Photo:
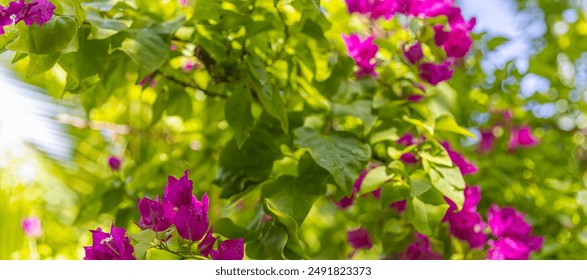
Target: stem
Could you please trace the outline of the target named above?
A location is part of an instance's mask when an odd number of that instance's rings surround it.
[[[205,95],[213,97],[219,97],[224,99],[228,99],[228,95],[222,93],[218,93],[206,90],[195,84],[185,81],[183,81],[167,73],[159,71],[157,71],[154,75],[158,74],[167,79],[177,84],[202,91]]]

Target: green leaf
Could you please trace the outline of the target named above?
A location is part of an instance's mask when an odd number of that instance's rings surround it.
[[[424,146],[426,147],[430,147],[429,149],[423,148],[418,151],[418,155],[423,159],[429,162],[444,166],[451,167],[454,165],[446,149],[439,144],[435,141],[427,140]]]
[[[156,232],[151,229],[147,229],[140,232],[133,235],[132,234],[132,239],[140,243],[148,243],[153,242],[156,238]]]
[[[169,21],[168,21],[158,24],[153,27],[149,28],[152,32],[155,32],[160,34],[169,36],[172,35],[181,27],[185,24],[186,20],[186,19],[185,15],[181,14],[182,15],[179,15],[175,18]]]
[[[312,51],[309,47],[309,46],[304,44],[300,44],[296,46],[296,58],[304,64],[310,71],[313,75],[316,71],[316,63],[313,56]]]
[[[504,37],[499,36],[491,39],[487,42],[487,46],[490,51],[492,51],[494,50],[501,45],[509,41],[509,39]]]
[[[260,58],[256,55],[250,55],[249,60],[248,59],[249,64],[248,65],[251,73],[255,79],[261,86],[265,85],[268,81],[268,77],[264,67],[263,63]]]
[[[328,172],[317,165],[309,154],[305,153],[300,159],[298,166],[298,176],[282,175],[275,180],[264,183],[260,198],[264,199],[266,212],[270,215],[286,228],[289,236],[287,246],[296,253],[303,256],[303,250],[297,235],[299,226],[301,225],[310,211],[315,201],[324,195],[326,191],[326,183],[329,177]]]
[[[155,101],[152,107],[152,114],[151,125],[155,125],[162,117],[167,105],[168,99],[168,94],[161,92],[159,93],[158,93]]]
[[[287,232],[280,227],[269,224],[266,224],[261,232],[260,239],[248,242],[246,248],[246,255],[253,259],[265,260],[280,259],[284,259],[283,251],[287,242],[288,238]]]
[[[170,83],[168,88],[169,92],[168,94],[167,109],[166,111],[168,115],[174,115],[181,116],[185,121],[191,117],[193,111],[192,104],[192,98],[186,93],[184,88],[176,84]]]
[[[265,201],[264,206],[265,212],[270,214],[275,221],[285,227],[288,234],[288,240],[286,244],[285,252],[288,248],[296,254],[301,256],[305,256],[304,249],[300,240],[298,236],[298,230],[299,226],[293,218],[282,212],[274,205],[267,201]]]
[[[249,230],[240,226],[236,225],[231,219],[223,217],[215,221],[213,226],[214,228],[214,232],[231,239],[241,238],[249,233]]]
[[[146,254],[148,250],[152,248],[154,246],[150,243],[138,243],[133,246],[134,250],[134,256],[139,260],[143,260],[146,258]]]
[[[457,206],[458,210],[460,210],[464,201],[464,196],[465,182],[461,173],[457,166],[453,166],[451,167],[436,165],[425,160],[423,160],[424,169],[428,174],[433,187],[439,191],[443,195],[452,200]]]
[[[371,150],[369,145],[362,142],[351,133],[345,132],[334,132],[329,135],[322,136],[318,132],[306,127],[301,127],[295,130],[295,145],[307,149],[316,163],[321,167],[327,170],[332,176],[337,185],[349,196],[352,192],[352,186],[362,170],[364,169],[371,157]]]
[[[8,26],[4,26],[4,32],[6,32],[2,35],[0,35],[0,53],[4,53],[7,49],[6,50],[6,46],[14,41],[18,37],[19,33],[16,28]]]
[[[67,48],[69,44],[76,36],[78,28],[76,20],[74,18],[67,16],[54,16],[51,20],[42,26],[35,25],[27,26],[22,22],[16,25],[20,35],[17,39],[6,46],[7,49],[15,51],[43,55],[58,52]]]
[[[237,143],[238,149],[242,147],[245,141],[249,136],[254,127],[254,117],[251,112],[252,104],[252,98],[250,93],[239,87],[232,94],[228,99],[225,105],[225,116],[228,123],[233,131]]]
[[[332,107],[332,111],[335,116],[344,116],[348,115],[356,117],[362,120],[364,127],[364,131],[366,135],[369,132],[375,123],[378,118],[373,114],[371,105],[373,103],[369,100],[357,100],[350,104],[340,104],[334,103]]]
[[[139,76],[145,76],[153,72],[162,66],[169,56],[169,44],[164,41],[159,35],[146,28],[129,31],[129,37],[124,39],[120,48],[119,49],[125,52],[139,67]]]
[[[302,32],[307,35],[319,42],[327,42],[325,35],[324,37],[324,32],[321,26],[313,20],[307,19],[307,21],[306,19],[302,28]]]
[[[409,198],[410,196],[410,187],[406,183],[402,182],[393,182],[387,183],[381,186],[381,209],[387,209],[391,203]]]
[[[111,212],[116,209],[117,209],[119,205],[122,201],[126,194],[124,189],[122,188],[114,188],[104,193],[104,194],[101,199],[102,201],[102,207],[101,212]]]
[[[70,15],[75,17],[77,21],[79,27],[81,27],[86,18],[86,12],[83,8],[78,0],[62,0],[61,2],[60,0],[61,7],[63,11],[62,12],[63,15]]]
[[[44,55],[29,54],[29,64],[27,70],[27,78],[43,73],[51,69],[57,62],[60,56],[60,53],[54,53],[50,54]]]
[[[328,178],[326,172],[318,166],[316,166],[302,173],[302,177],[296,177],[289,175],[284,175],[279,177],[275,180],[267,183],[263,185],[261,196],[264,199],[280,212],[292,218],[298,225],[302,223],[306,217],[315,201],[320,197],[326,193],[326,180],[321,180],[317,183],[314,177],[319,176],[323,178]],[[312,160],[309,157],[303,161]]]
[[[422,170],[416,170],[415,172],[410,175],[411,187],[411,196],[419,196],[424,193],[428,191],[432,186],[428,177],[426,173]]]
[[[92,109],[97,108],[102,105],[107,101],[111,94],[111,91],[105,90],[102,84],[97,84],[92,88],[81,94],[80,101],[86,113],[90,113]]]
[[[429,134],[433,134],[434,132],[434,121],[424,121],[417,119],[410,118],[406,116],[404,116],[403,119],[404,121],[412,124],[420,130],[428,132]]]
[[[118,33],[123,30],[128,29],[131,25],[133,21],[127,20],[109,19],[105,19],[101,17],[98,13],[92,10],[87,10],[87,20],[91,25],[91,31],[88,40],[96,40],[105,39],[110,37]]]
[[[454,119],[454,118],[448,115],[443,115],[436,120],[436,123],[435,130],[440,131],[444,131],[456,133],[462,135],[476,139],[476,137],[473,133],[466,129],[459,126],[457,122]]]
[[[437,229],[445,214],[448,208],[448,204],[435,205],[427,203],[421,200],[417,197],[413,197],[407,201],[407,214],[410,220],[418,232],[428,236],[432,236],[436,235]]]
[[[249,187],[259,183],[267,179],[271,173],[273,162],[280,157],[281,152],[272,135],[266,131],[261,129],[255,129],[240,150],[234,138],[226,144],[220,155],[219,166],[215,181],[223,190],[222,197],[229,197],[241,193]]]
[[[153,248],[147,250],[145,258],[147,260],[178,260],[181,258],[180,257],[170,252],[165,251]]]
[[[267,113],[275,118],[280,121],[281,127],[283,131],[287,134],[289,130],[288,116],[286,110],[285,103],[279,92],[271,85],[268,83],[262,86],[259,98],[263,107]]]
[[[393,178],[394,174],[387,174],[387,166],[379,166],[369,171],[363,180],[361,184],[359,194],[363,194],[372,192],[379,188],[384,183],[392,178]]]
[[[61,55],[58,64],[68,73],[68,83],[65,89],[74,91],[80,89],[83,91],[88,89],[98,82],[97,76],[105,71],[105,68],[108,61],[109,40],[96,40],[88,41],[86,38],[90,31],[88,27],[80,29],[77,40],[78,42],[78,46],[77,51],[68,53]]]

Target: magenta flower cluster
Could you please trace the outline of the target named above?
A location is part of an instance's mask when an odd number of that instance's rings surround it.
[[[355,249],[355,250],[363,248],[367,249],[371,249],[373,245],[373,242],[367,230],[366,230],[362,228],[358,228],[358,229],[348,231],[347,234],[347,238],[349,243],[351,247]]]
[[[412,134],[408,132],[402,136],[397,140],[397,144],[407,147],[412,145],[421,143],[424,139],[422,138],[418,139],[414,138]],[[415,154],[411,153],[405,153],[401,155],[400,160],[406,164],[414,164],[418,163],[418,159]]]
[[[528,259],[531,252],[540,250],[543,244],[543,237],[534,236],[531,234],[532,228],[525,220],[523,214],[510,207],[504,207],[500,209],[497,205],[492,205],[489,210],[488,215],[488,221],[492,234],[498,239],[489,241],[490,248],[488,252],[488,259],[495,260],[502,260],[506,259],[515,260],[524,260]]]
[[[452,76],[457,60],[463,57],[469,52],[473,42],[470,34],[476,22],[475,18],[467,21],[463,18],[460,8],[456,7],[453,0],[345,0],[349,13],[357,13],[373,19],[384,18],[389,21],[396,13],[409,17],[427,19],[425,18],[447,17],[448,27],[440,24],[433,26],[434,33],[434,41],[437,46],[443,49],[446,54],[446,60],[440,63],[428,62],[423,62],[424,58],[421,44],[417,41],[409,46],[404,47],[404,55],[409,63],[418,66],[419,75],[421,79],[433,85],[449,80]],[[375,65],[376,67],[375,56],[378,50],[377,46],[373,44],[374,36],[368,36],[362,42],[356,33],[349,36],[343,35],[349,56],[354,59],[359,70],[355,73],[357,77],[369,75],[376,78]]]
[[[138,200],[138,210],[141,216],[138,225],[143,230],[150,229],[156,232],[161,232],[171,230],[176,230],[180,237],[191,242],[198,242],[198,252],[204,257],[210,257],[215,260],[241,260],[244,256],[244,242],[242,238],[222,241],[215,250],[215,244],[218,238],[213,236],[213,228],[209,226],[208,212],[209,204],[208,195],[204,194],[200,201],[193,193],[193,182],[188,179],[188,171],[186,170],[181,178],[169,177],[162,197],[156,196],[154,200],[145,197]],[[86,260],[103,260],[136,259],[133,255],[134,250],[124,229],[112,226],[111,233],[105,233],[99,228],[92,232],[93,242],[92,246],[84,247],[86,251]]]
[[[27,3],[23,0],[10,2],[7,7],[0,6],[0,34],[4,34],[3,26],[8,26],[22,21],[29,26],[35,23],[40,26],[48,22],[52,17],[56,6],[47,0],[34,0]]]
[[[160,200],[158,196],[153,200],[146,197],[138,201],[138,208],[141,215],[139,222],[139,226],[143,229],[150,228],[157,232],[164,231],[174,225],[178,233],[183,238],[195,242],[200,242],[198,247],[201,254],[205,257],[211,256],[214,259],[242,259],[244,256],[244,244],[242,239],[228,240],[220,243],[217,250],[212,249],[217,239],[212,236],[213,227],[209,227],[208,213],[209,203],[207,194],[203,195],[200,202],[192,193],[193,189],[193,182],[188,179],[188,171],[186,170],[181,178],[177,179],[173,176],[169,176],[167,185],[164,190],[164,195]]]
[[[22,228],[24,233],[27,237],[36,238],[42,236],[43,232],[40,219],[37,217],[28,217],[22,220]]]
[[[461,211],[455,212],[457,208],[456,204],[448,198],[445,199],[449,205],[449,209],[447,211],[443,220],[449,224],[450,233],[454,236],[469,243],[470,248],[483,248],[487,240],[487,235],[483,232],[486,227],[486,223],[484,222],[482,217],[477,211],[477,206],[480,200],[480,188],[476,186],[472,187],[467,187],[464,191],[465,198],[462,210]]]
[[[348,55],[354,60],[359,69],[355,74],[358,77],[362,77],[368,75],[375,77],[377,76],[375,69],[376,64],[375,60],[375,56],[378,50],[378,46],[373,43],[374,38],[373,36],[369,36],[362,40],[360,38],[357,34],[352,34],[348,36],[343,35],[343,39],[346,45]]]
[[[531,235],[532,228],[524,219],[524,215],[512,208],[506,207],[500,209],[494,205],[489,210],[487,224],[483,219],[482,215],[476,210],[481,198],[481,189],[477,186],[467,186],[464,191],[464,202],[461,210],[457,212],[457,204],[445,197],[446,201],[449,205],[442,222],[447,223],[451,235],[468,243],[471,249],[485,249],[485,244],[489,244],[488,259],[528,259],[531,252],[538,251],[542,246],[543,238]],[[442,256],[432,251],[428,237],[418,233],[413,242],[405,251],[400,254],[401,259],[441,259]],[[476,173],[478,171],[477,167],[451,148],[449,142],[443,142],[442,145],[447,152],[451,160],[460,171],[463,176]],[[368,232],[362,228],[347,232],[347,236],[350,246],[356,250],[361,248],[368,249],[372,248],[373,242]],[[372,164],[362,172],[355,182],[352,195],[336,203],[338,207],[346,208],[353,204],[355,196],[368,172],[376,165]],[[511,137],[510,140],[517,137],[518,146],[536,145],[537,141],[529,132],[529,128],[515,130],[522,131]],[[403,146],[419,145],[425,138],[415,138],[411,133],[406,133],[398,139],[397,144]],[[401,156],[400,160],[407,164],[416,164],[419,160],[414,153],[406,153]],[[390,206],[400,213],[404,211],[406,206],[406,200],[393,202]],[[490,240],[487,231],[488,226],[495,239]],[[375,190],[372,194],[378,199],[381,190]]]
[[[103,232],[101,228],[97,228],[97,230],[91,230],[93,242],[91,246],[84,247],[85,251],[85,255],[84,260],[134,260],[135,258],[133,254],[134,250],[133,246],[131,245],[129,237],[125,237],[126,229],[115,227],[112,224],[110,233]]]
[[[405,260],[438,260],[442,259],[442,255],[439,254],[432,251],[430,241],[428,237],[420,233],[416,233],[413,242],[408,246],[404,252],[400,253],[399,258]]]
[[[513,116],[511,111],[505,110],[500,113],[500,120],[487,129],[480,129],[480,139],[477,150],[480,154],[487,153],[493,150],[494,144],[497,138],[493,132],[498,128],[509,128],[508,151],[512,152],[519,148],[528,148],[539,144],[540,140],[533,135],[531,127],[527,125],[513,125],[511,122]]]

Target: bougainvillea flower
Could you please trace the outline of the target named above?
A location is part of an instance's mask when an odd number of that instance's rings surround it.
[[[412,145],[417,144],[416,141],[420,142],[421,140],[420,139],[416,139],[408,132],[400,137],[397,141],[398,145],[402,145],[407,147]],[[412,153],[405,153],[400,156],[400,160],[406,164],[416,164],[418,161],[417,156]]]
[[[348,12],[351,13],[367,14],[370,12],[371,6],[370,1],[368,0],[345,0],[347,7]]]
[[[204,236],[208,229],[209,224],[208,215],[208,211],[209,203],[207,194],[203,194],[201,202],[192,194],[193,186],[193,182],[188,179],[188,169],[181,178],[177,179],[172,176],[168,176],[168,183],[164,191],[164,196],[161,202],[164,212],[164,218],[176,226],[177,230],[181,237],[194,241],[199,241]]]
[[[420,71],[419,77],[423,80],[433,85],[436,85],[441,82],[449,80],[453,76],[453,72],[451,69],[451,63],[447,62],[440,64],[428,63],[424,63],[419,66],[419,73]]]
[[[465,197],[462,210],[458,212],[455,212],[457,208],[456,204],[448,198],[445,199],[449,205],[443,221],[448,222],[451,234],[460,239],[468,242],[471,248],[478,248],[483,247],[487,240],[487,234],[483,233],[486,225],[481,216],[476,210],[481,197],[480,193],[480,189],[477,185],[472,187],[466,187],[464,191]]]
[[[227,240],[220,243],[217,250],[211,250],[210,254],[213,260],[242,260],[244,256],[244,243],[242,238],[238,238],[240,239]]]
[[[400,156],[400,159],[403,163],[413,165],[411,164],[416,164],[418,163],[418,159],[416,157],[413,153],[405,153]]]
[[[195,68],[196,64],[195,62],[191,60],[188,60],[184,62],[182,66],[182,70],[187,73],[188,72],[192,71]]]
[[[523,242],[507,237],[496,240],[489,240],[490,249],[488,251],[488,260],[528,260],[531,249]]]
[[[115,171],[120,169],[122,161],[118,157],[112,156],[111,155],[108,159],[108,164],[111,169]]]
[[[141,200],[138,200],[138,209],[141,216],[139,222],[139,226],[143,229],[150,228],[157,232],[165,230],[171,226],[171,222],[164,218],[164,209],[162,205],[159,201],[159,197],[155,197],[155,201],[145,197]]]
[[[401,213],[405,211],[406,209],[407,201],[405,200],[402,200],[398,201],[391,203],[389,207],[392,208],[393,208],[399,213]]]
[[[22,220],[22,228],[24,232],[24,233],[27,237],[36,238],[40,237],[43,233],[40,219],[36,217],[29,217]]]
[[[454,0],[399,0],[399,11],[407,15],[422,17],[422,18],[435,17],[444,14],[445,10],[453,5]]]
[[[513,112],[510,110],[503,110],[502,112],[501,110],[501,115],[505,122],[506,121],[511,121],[513,118]]]
[[[524,215],[513,208],[509,207],[504,207],[500,209],[497,205],[492,205],[489,210],[488,215],[488,222],[493,234],[498,237],[510,237],[518,239],[525,239],[531,231],[531,227],[524,219]]]
[[[210,229],[206,235],[202,240],[198,246],[198,248],[202,256],[207,257],[209,256],[212,249],[217,239],[218,238],[212,237],[213,229],[214,228],[210,228]]]
[[[364,179],[368,173],[370,169],[369,168],[362,171],[359,176],[354,182],[351,196],[347,196],[343,197],[340,201],[336,202],[335,205],[341,208],[347,208],[353,204],[354,199],[356,195],[359,191],[362,183]]]
[[[363,248],[367,249],[371,249],[373,245],[373,242],[369,234],[366,230],[362,228],[359,228],[355,230],[351,230],[347,232],[347,239],[351,247],[355,249],[359,249]]]
[[[365,39],[362,42],[358,35],[354,34],[349,35],[351,36],[342,36],[346,46],[348,54],[355,62],[359,69],[355,74],[358,77],[367,76],[365,75],[377,76],[377,75],[374,69],[376,64],[374,60],[376,54],[378,50],[378,46],[373,43],[374,37],[370,36]]]
[[[499,238],[497,241],[490,242],[491,248],[488,255],[488,259],[528,259],[530,252],[540,250],[543,244],[543,237],[535,236],[531,235],[532,228],[524,219],[523,214],[510,207],[504,207],[500,209],[497,205],[492,205],[489,210],[488,215],[488,223],[493,235]]]
[[[464,57],[468,53],[472,46],[473,42],[470,36],[469,32],[459,29],[451,29],[451,31],[446,34],[441,36],[447,36],[444,39],[444,43],[440,46],[445,50],[447,57],[458,58]]]
[[[412,134],[408,132],[401,136],[397,141],[398,144],[405,146],[410,146],[414,144],[414,138]]]
[[[190,205],[195,198],[192,193],[193,187],[193,182],[188,179],[188,170],[185,170],[184,174],[181,178],[177,179],[172,176],[168,176],[168,183],[164,190],[164,197],[172,204],[177,207],[185,205],[185,206]]]
[[[347,7],[349,13],[358,13],[367,16],[369,16],[375,19],[382,17],[386,19],[390,19],[396,11],[397,5],[397,0],[345,0]]]
[[[458,167],[461,172],[463,176],[466,175],[476,173],[478,170],[476,166],[472,163],[466,160],[463,156],[456,152],[452,150],[449,143],[448,142],[444,142],[442,143],[443,147],[447,150],[449,156],[454,164]]]
[[[17,23],[21,21],[24,21],[26,25],[31,25],[35,23],[40,26],[48,22],[52,17],[56,7],[50,2],[46,0],[34,0],[26,4],[23,0],[10,2],[7,7],[0,6],[0,34],[4,34],[3,27]]]
[[[25,23],[27,25],[31,25],[35,23],[40,26],[48,22],[52,18],[54,10],[57,7],[47,0],[34,0],[26,4],[26,14],[21,18]]]
[[[26,11],[24,0],[19,0],[21,1],[16,1],[12,2],[6,7],[0,6],[0,34],[4,34],[3,26],[8,26],[14,24],[20,20],[20,16]]]
[[[540,141],[535,137],[534,137],[529,126],[523,126],[519,128],[513,128],[510,133],[509,143],[508,145],[510,152],[518,147],[529,147],[537,145]]]
[[[476,212],[478,204],[481,198],[480,187],[476,186],[471,187],[467,186],[464,191],[464,201],[462,211]],[[455,203],[449,199],[445,197],[445,199],[449,205],[449,207],[447,210],[447,214],[444,220],[446,220],[447,216],[455,211],[457,207]]]
[[[97,228],[97,230],[91,230],[93,239],[92,246],[88,246],[84,247],[86,256],[85,255],[84,260],[134,260],[135,258],[133,255],[134,249],[130,243],[130,238],[125,237],[126,231],[122,228],[118,228],[113,225],[111,227],[111,233],[102,232],[101,228]]]
[[[438,24],[433,26],[434,32],[434,40],[436,45],[441,46],[447,41],[449,34],[449,32],[445,31],[444,30],[444,26],[440,24]]]
[[[410,63],[410,64],[414,64],[422,60],[423,56],[422,48],[420,43],[416,41],[416,43],[406,49],[404,49],[404,55],[406,58]]]
[[[424,95],[412,94],[407,97],[407,100],[410,102],[420,102],[424,97]]]
[[[468,242],[471,248],[478,248],[483,247],[487,240],[487,234],[483,233],[484,228],[485,229],[486,225],[479,213],[467,211],[463,211],[465,210],[451,214],[448,219],[451,234],[460,239]]]
[[[196,202],[200,205],[182,205],[178,207],[177,206],[173,207],[178,209],[172,220],[173,224],[175,225],[180,236],[186,239],[194,241],[199,241],[204,236],[208,229],[209,224],[208,215],[208,200],[206,194],[203,197],[202,203]],[[168,207],[164,207],[164,209],[169,209]],[[169,213],[169,210],[165,211]]]
[[[400,259],[409,260],[438,260],[442,259],[442,255],[436,253],[431,251],[431,247],[430,242],[427,236],[417,233],[415,238],[413,242],[407,247],[406,251],[400,253]]]
[[[494,143],[496,139],[492,129],[488,129],[490,130],[480,130],[480,140],[479,142],[477,151],[480,153],[486,153],[492,150],[493,148]]]
[[[147,83],[148,85],[148,87],[154,88],[157,84],[157,80],[152,76],[154,75],[150,74],[146,76],[137,84],[142,87],[144,87]]]
[[[469,32],[473,30],[473,29],[476,24],[476,18],[474,17],[467,21],[465,20],[463,16],[460,8],[456,7],[451,7],[446,9],[441,12],[447,17],[451,30],[461,30]]]
[[[391,18],[396,11],[398,6],[397,0],[374,0],[371,9],[370,14],[371,12],[371,17],[375,19],[382,17],[383,17],[388,20]]]

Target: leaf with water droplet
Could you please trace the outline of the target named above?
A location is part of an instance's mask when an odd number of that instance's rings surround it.
[[[350,195],[352,191],[352,186],[362,170],[365,168],[371,157],[371,150],[369,145],[360,141],[356,136],[351,133],[345,132],[334,132],[324,136],[319,134],[318,132],[306,127],[302,127],[295,130],[295,144],[300,147],[307,149],[314,160],[319,166],[327,170],[332,176],[336,184],[344,191],[346,195]]]

